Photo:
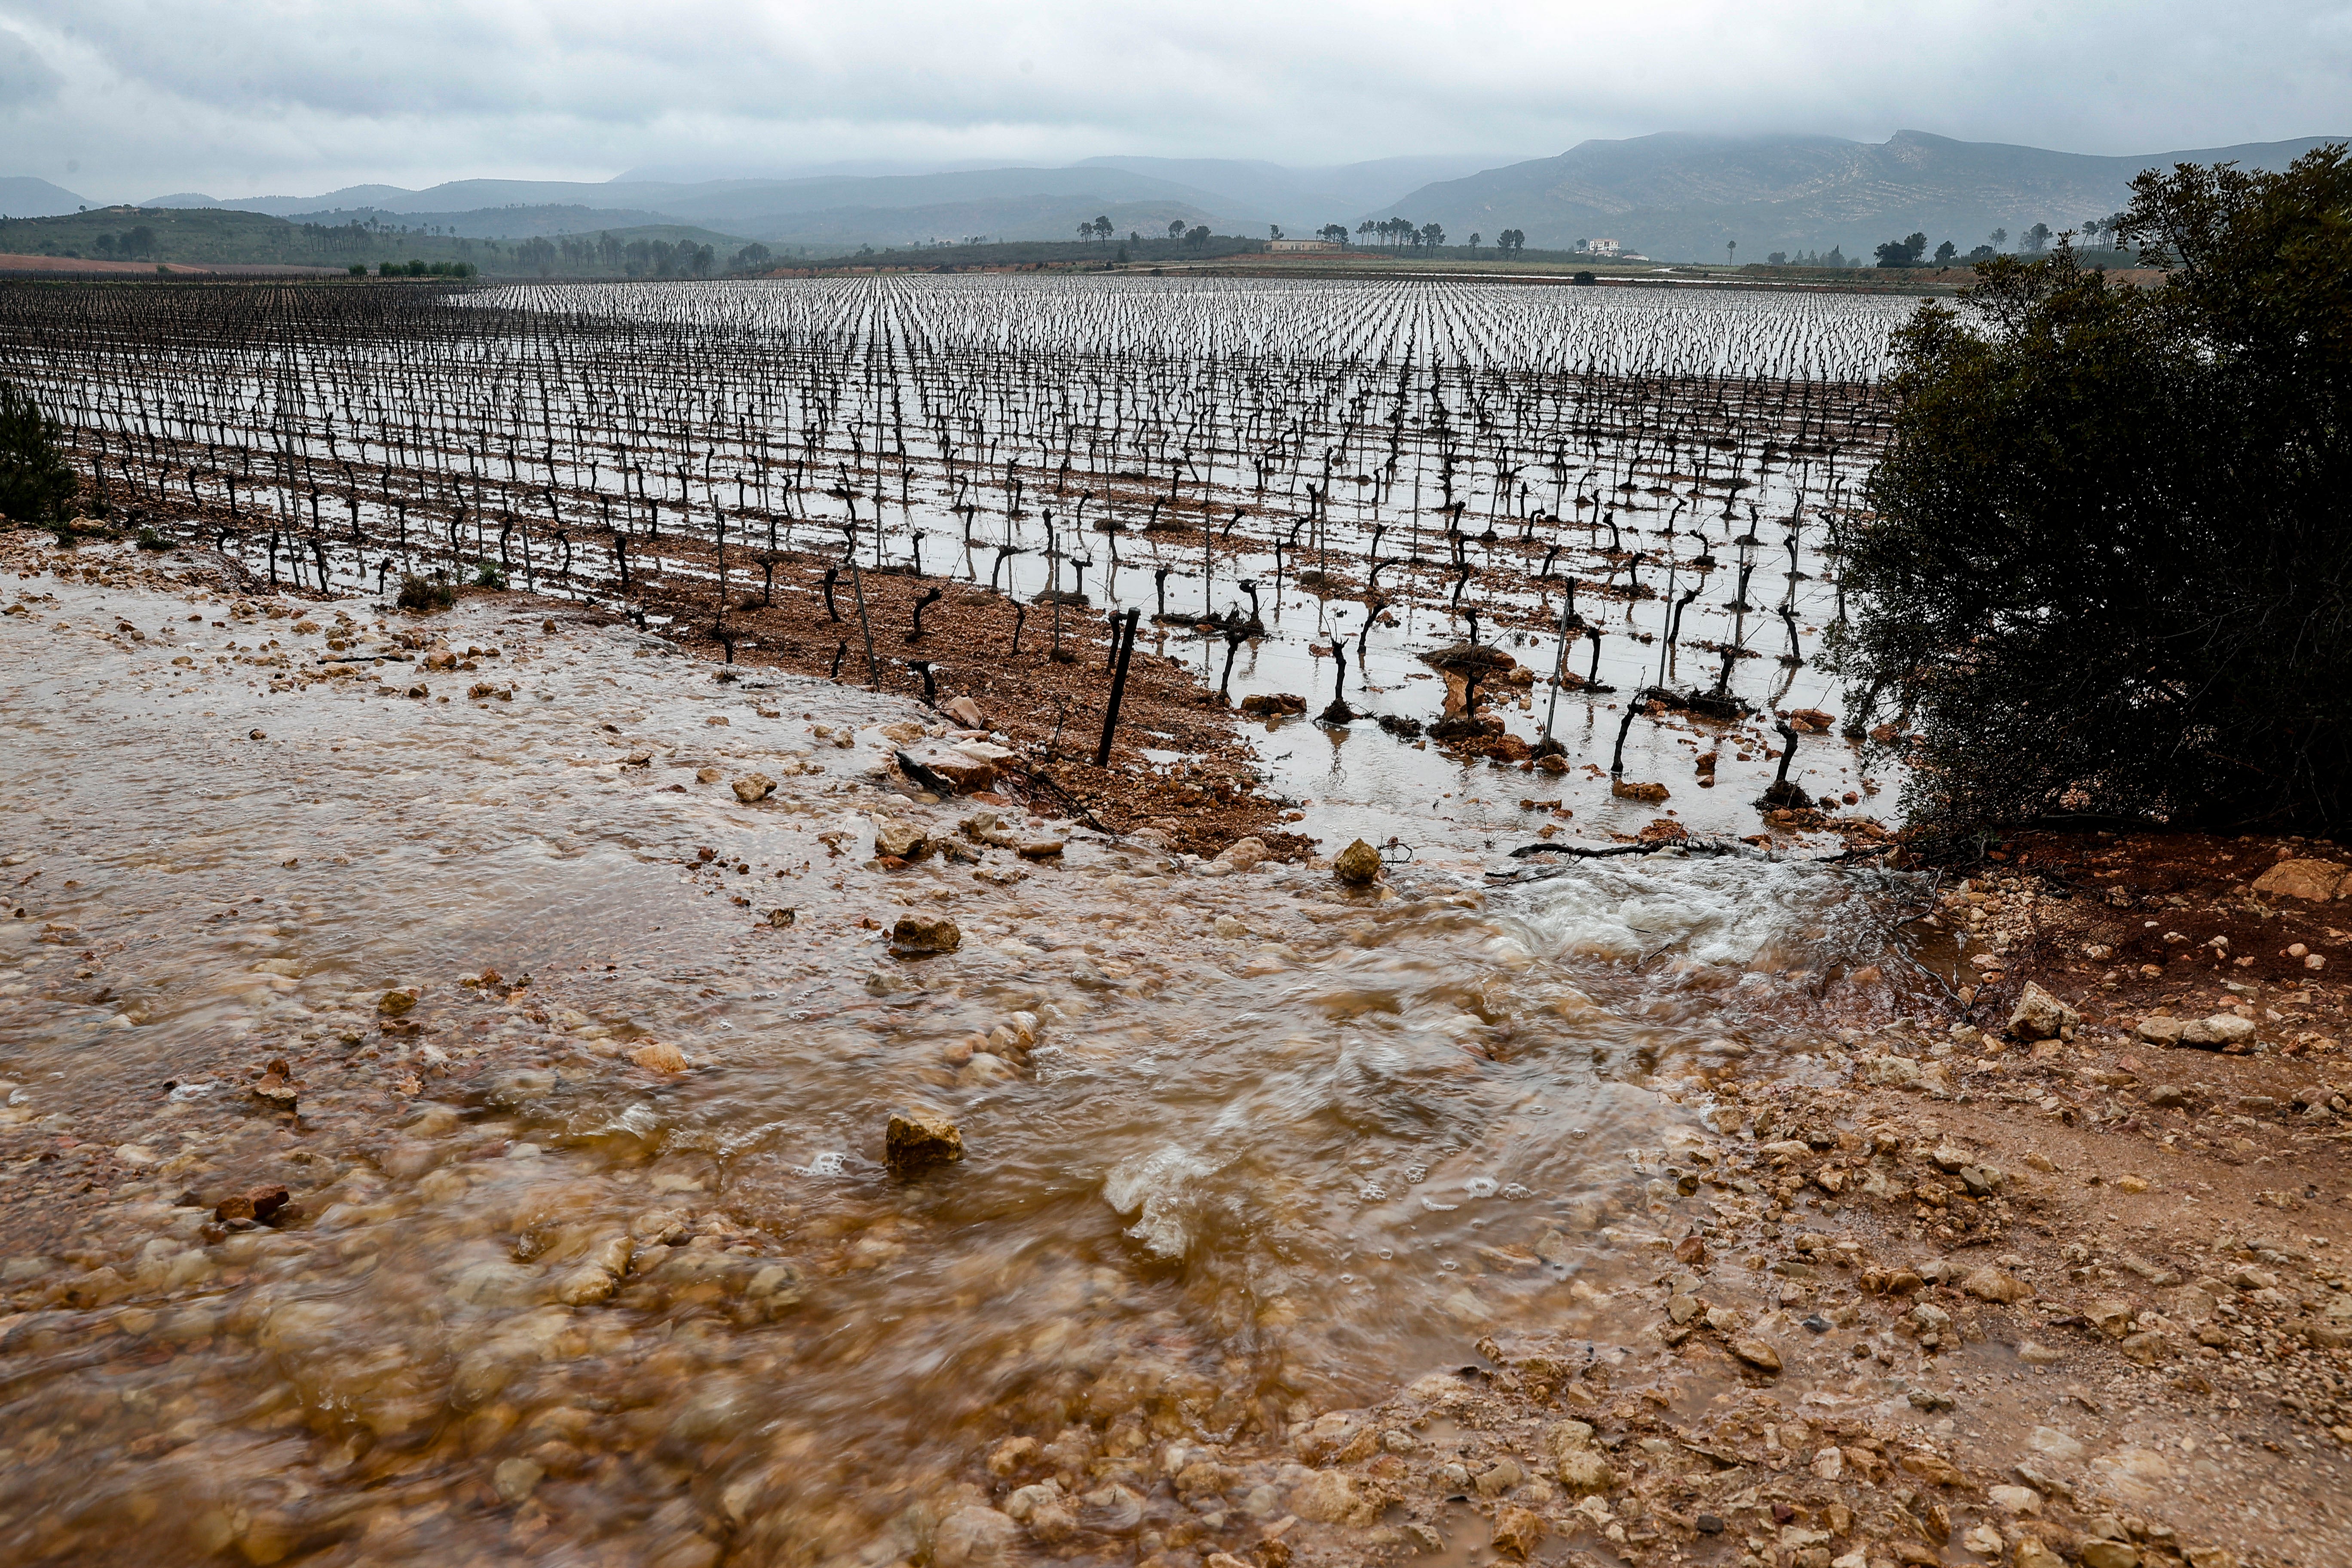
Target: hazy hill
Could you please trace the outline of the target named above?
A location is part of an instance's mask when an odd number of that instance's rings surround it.
[[[847,172],[680,181],[625,176],[606,183],[466,179],[415,191],[386,185],[357,185],[317,195],[222,199],[197,192],[156,197],[148,206],[237,210],[308,220],[362,214],[488,237],[569,232],[625,221],[697,224],[772,243],[896,245],[982,234],[1008,240],[1065,240],[1079,221],[1106,215],[1125,229],[1161,226],[1177,216],[1234,233],[1278,223],[1303,233],[1433,179],[1466,174],[1494,162],[1474,156],[1408,157],[1307,170],[1249,161],[1103,158],[1060,169],[1017,166],[938,168],[887,173]]]
[[[1453,179],[1513,162],[1502,156],[1468,154],[1401,157],[1343,165],[1296,168],[1262,161],[1128,157],[1102,157],[1084,160],[1078,167],[1113,167],[1157,177],[1208,192],[1225,202],[1223,211],[1234,217],[1280,222],[1303,233],[1391,201],[1430,182]]]
[[[1449,238],[1521,228],[1530,247],[1569,247],[1587,237],[1610,237],[1662,260],[1723,260],[1727,240],[1738,240],[1738,260],[1762,261],[1770,251],[1843,251],[1866,257],[1878,242],[1923,230],[1932,244],[1949,237],[1964,252],[2000,226],[2013,237],[2038,221],[2059,232],[2123,207],[2131,177],[2144,168],[2233,160],[2247,167],[2275,168],[2335,137],[2112,158],[1958,141],[1906,130],[1882,144],[1801,135],[1735,138],[1668,133],[1631,140],[1586,142],[1564,153],[1426,185],[1361,217],[1402,216],[1444,225]]]
[[[341,267],[392,261],[466,261],[489,275],[527,275],[549,268],[571,273],[625,272],[628,263],[606,264],[589,254],[534,256],[528,238],[509,242],[342,222],[329,224],[297,223],[268,214],[203,208],[138,208],[121,206],[44,217],[0,219],[0,254],[198,265]],[[625,247],[634,243],[711,246],[720,265],[742,244],[732,237],[687,226],[613,226],[606,231]]]
[[[87,199],[42,179],[26,176],[0,177],[0,216],[15,218],[69,215],[89,205]]]

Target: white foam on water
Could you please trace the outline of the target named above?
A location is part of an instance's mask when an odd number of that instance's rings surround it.
[[[1694,962],[1750,967],[1817,943],[1825,920],[1853,894],[1853,883],[1832,872],[1799,863],[1736,858],[1701,858],[1647,857],[1635,860],[1597,861],[1572,868],[1563,875],[1528,886],[1500,911],[1516,925],[1530,951],[1547,958],[1637,961],[1674,949]]]
[[[1173,1258],[1183,1256],[1192,1237],[1184,1217],[1192,1184],[1213,1174],[1214,1168],[1173,1144],[1121,1161],[1105,1180],[1104,1196],[1120,1215],[1139,1215],[1126,1233],[1159,1256]]]

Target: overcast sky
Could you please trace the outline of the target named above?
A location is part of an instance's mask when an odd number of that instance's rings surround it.
[[[800,164],[842,159],[1064,161],[1101,153],[1256,157],[1297,163],[1498,149],[1547,156],[1583,140],[1676,130],[1814,132],[1880,141],[1897,129],[2113,154],[2352,132],[2352,0],[1192,0],[1178,5],[1122,5],[1094,0],[935,2],[421,0],[173,5],[148,0],[0,0],[0,174],[37,174],[103,202],[197,189],[215,195],[308,195],[362,181],[415,186],[469,176],[604,179],[636,164]]]

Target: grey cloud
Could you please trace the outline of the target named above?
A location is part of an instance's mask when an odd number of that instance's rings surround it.
[[[64,80],[19,33],[0,26],[0,112],[26,108],[55,98]]]
[[[1727,132],[1798,131],[1880,140],[1897,127],[2103,153],[2343,132],[2352,94],[2352,15],[2340,1],[2262,0],[2221,10],[2201,0],[1966,0],[1894,5],[1859,0],[1488,0],[1412,6],[1360,0],[1199,0],[1180,7],[1107,7],[1096,0],[832,4],[693,0],[656,7],[609,0],[423,0],[400,6],[153,7],[141,0],[0,0],[0,101],[19,108],[10,140],[27,174],[52,169],[70,145],[109,195],[196,187],[239,195],[490,174],[597,178],[638,163],[885,158],[1054,162],[1112,153],[1262,158],[1301,164],[1509,146],[1552,154],[1580,140],[1674,129]]]

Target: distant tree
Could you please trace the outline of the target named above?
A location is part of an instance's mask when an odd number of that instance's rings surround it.
[[[1843,254],[1842,247],[1834,246],[1827,257],[1822,258],[1822,264],[1827,268],[1841,268],[1853,265]]]
[[[144,257],[152,255],[156,248],[156,239],[152,229],[146,225],[133,226],[121,240],[121,247],[130,255]]]
[[[1344,245],[1349,237],[1349,232],[1344,225],[1335,223],[1324,226],[1318,232],[1318,237],[1337,245]]]
[[[60,449],[62,429],[30,395],[7,381],[0,381],[0,516],[14,523],[55,526],[65,524],[67,508],[79,487],[78,479]]]
[[[772,252],[762,244],[754,242],[745,246],[733,258],[731,265],[738,268],[750,268],[763,265],[771,259]]]
[[[2026,251],[2030,254],[2039,254],[2045,251],[2053,234],[2045,222],[2036,221],[2021,237]]]
[[[1733,265],[1738,241],[1734,238],[1727,241],[1727,266]]]
[[[1385,231],[1381,226],[1376,225],[1373,220],[1367,219],[1359,224],[1356,233],[1360,236],[1370,235],[1378,235]]]
[[[1968,255],[1967,260],[1972,264],[1979,263],[1990,259],[1998,253],[1990,244],[1976,246]]]
[[[1526,243],[1526,237],[1523,231],[1514,228],[1508,228],[1501,232],[1497,238],[1498,248],[1507,253],[1516,254],[1523,250]]]
[[[1938,267],[1951,266],[1957,255],[1957,246],[1948,239],[1938,245],[1934,256],[1934,260]]]
[[[1988,237],[1991,245],[1996,250],[2007,242],[2009,234],[2005,227],[1996,227]]]
[[[1270,236],[1271,240],[1279,240],[1283,238],[1283,233],[1279,225],[1269,225]]]
[[[1203,248],[1212,236],[1209,226],[1205,225],[1197,225],[1184,233],[1184,239],[1196,250]]]
[[[1181,218],[1171,219],[1168,226],[1168,236],[1171,240],[1180,239],[1185,235],[1186,226]]]
[[[1433,222],[1422,226],[1417,233],[1420,243],[1433,248],[1443,247],[1444,240],[1444,231],[1439,224]]]
[[[1883,243],[1876,247],[1877,265],[1882,268],[1906,268],[1917,265],[1926,249],[1927,241],[1924,233],[1916,232],[1903,239]]]
[[[1767,264],[1777,267],[1786,265],[1788,261],[1788,253],[1781,251],[1775,251],[1768,254]]]

